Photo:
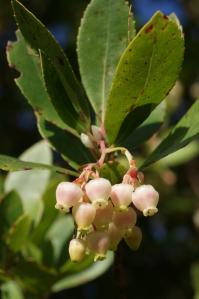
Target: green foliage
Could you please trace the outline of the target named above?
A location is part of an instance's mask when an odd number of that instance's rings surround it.
[[[5,191],[9,192],[13,190],[17,191],[23,201],[24,211],[30,215],[36,222],[39,219],[43,209],[42,204],[41,198],[49,182],[51,172],[48,170],[31,170],[27,176],[27,171],[22,171],[9,174],[5,182]],[[43,162],[46,164],[52,164],[52,155],[50,149],[44,141],[40,142],[29,149],[20,156],[20,160],[35,162]],[[31,183],[31,188],[29,187]]]
[[[74,226],[71,216],[62,215],[54,208],[55,202],[55,191],[58,183],[66,179],[64,175],[58,174],[47,169],[42,171],[36,170],[30,172],[30,176],[25,172],[10,173],[5,182],[5,189],[8,193],[4,195],[0,203],[0,246],[1,250],[0,257],[0,280],[5,282],[1,286],[1,290],[2,298],[8,299],[15,298],[21,299],[26,298],[37,299],[43,297],[49,296],[51,292],[56,292],[64,288],[69,288],[93,279],[101,274],[109,268],[113,261],[113,256],[109,255],[105,263],[96,263],[93,267],[93,258],[86,258],[82,263],[76,264],[70,262],[67,253],[67,248],[69,240],[73,232]],[[48,147],[45,142],[39,142],[20,156],[25,160],[38,161],[45,163],[51,163],[52,159],[52,155]],[[33,207],[36,202],[40,202],[36,209]],[[40,206],[43,208],[39,211]]]
[[[44,52],[51,61],[56,69],[59,75],[67,94],[74,106],[77,112],[81,113],[82,117],[85,122],[85,126],[89,124],[88,114],[89,116],[87,101],[84,92],[76,78],[71,66],[64,52],[60,46],[51,34],[44,25],[17,0],[13,0],[12,3],[13,8],[18,26],[23,35],[25,39],[30,45],[34,50],[38,51],[39,49]]]
[[[81,143],[80,139],[76,137],[72,134],[59,128],[51,123],[47,121],[46,121],[38,116],[38,128],[42,137],[45,139],[47,139],[54,149],[61,153],[62,157],[69,163],[72,168],[78,169],[80,165],[93,160],[92,154],[91,154],[85,146]]]
[[[13,223],[7,235],[6,242],[11,250],[14,252],[16,252],[23,248],[28,241],[28,237],[30,232],[31,225],[31,221],[30,217],[26,215],[23,215],[17,219],[16,222]]]
[[[118,137],[119,141],[124,136],[128,136],[137,126],[143,122],[154,108],[157,105],[165,98],[170,90],[173,86],[177,78],[183,57],[184,44],[182,32],[177,23],[170,18],[165,16],[160,12],[157,12],[152,18],[141,30],[129,45],[123,54],[118,65],[110,93],[106,109],[105,124],[108,139],[110,143],[114,143]]]
[[[7,57],[9,65],[19,71],[20,75],[15,81],[22,93],[27,99],[29,103],[37,113],[44,116],[48,121],[51,121],[59,126],[64,129],[68,128],[60,118],[55,110],[45,89],[44,83],[42,78],[41,69],[39,58],[38,54],[29,47],[26,43],[20,31],[18,29],[16,33],[17,41],[15,42],[9,42],[7,46]]]
[[[156,133],[163,123],[165,118],[166,111],[165,110],[166,106],[164,100],[162,103],[157,106],[145,121],[128,136],[123,142],[124,143],[119,142],[122,144],[127,148],[130,150],[132,150],[143,144],[145,142],[155,133]]]
[[[5,283],[1,286],[1,293],[2,297],[0,298],[5,299],[24,299],[24,297],[22,293],[22,292],[17,284],[18,283],[12,282],[14,281],[10,281]]]
[[[199,120],[198,116],[199,110],[199,101],[196,101],[191,107],[187,113],[183,116],[174,128],[173,128],[169,134],[152,153],[147,159],[142,166],[142,168],[143,168],[150,165],[151,164],[156,162],[166,156],[170,154],[175,152],[185,146],[189,143],[195,139],[199,137]]]
[[[77,133],[75,134],[76,130],[80,132],[80,133],[84,130],[83,123],[81,123],[81,115],[76,112],[67,95],[60,79],[55,68],[51,62],[47,57],[46,55],[41,52],[40,54],[42,69],[45,85],[51,100],[56,110],[60,117],[63,121],[68,126],[68,130],[74,134],[74,135],[77,135]]]
[[[134,38],[135,32],[134,23],[128,6],[125,0],[92,0],[88,6],[82,19],[77,42],[78,56],[79,63],[82,80],[91,103],[95,111],[98,115],[102,115],[103,118],[110,89],[115,70],[119,61],[121,55],[128,44],[128,34],[130,39]],[[128,22],[128,17],[129,19],[129,25]]]

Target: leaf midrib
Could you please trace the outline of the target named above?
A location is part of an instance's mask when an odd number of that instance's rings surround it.
[[[106,32],[107,40],[105,46],[105,56],[103,62],[103,68],[102,85],[102,106],[101,111],[102,115],[102,119],[104,119],[105,112],[106,100],[106,85],[107,87],[106,79],[106,75],[108,60],[108,55],[110,44],[110,9],[110,0],[108,0],[108,10],[107,8],[108,14],[108,19],[107,23]]]

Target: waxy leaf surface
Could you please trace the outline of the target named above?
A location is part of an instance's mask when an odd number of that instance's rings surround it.
[[[191,107],[188,111],[171,131],[169,134],[159,145],[151,154],[146,160],[140,168],[144,168],[154,163],[170,154],[171,154],[182,148],[188,144],[195,139],[199,138],[199,100],[197,100]]]
[[[77,112],[80,113],[84,117],[85,125],[89,126],[89,113],[88,109],[87,100],[83,89],[77,80],[75,75],[69,62],[63,50],[57,42],[53,36],[41,22],[17,0],[12,0],[12,4],[17,23],[25,39],[30,45],[34,49],[37,51],[41,49],[51,61],[55,67],[59,75],[65,89],[67,93]]]
[[[124,0],[92,0],[88,6],[82,19],[77,42],[78,54],[78,58],[80,67],[80,71],[83,83],[90,101],[96,113],[103,116],[111,84],[116,67],[123,52],[128,44],[128,35],[130,39],[135,35],[134,23],[127,2]]]
[[[178,76],[183,57],[184,47],[183,35],[178,23],[172,18],[165,16],[161,12],[157,12],[152,18],[140,31],[127,48],[123,54],[118,65],[109,96],[105,117],[105,125],[108,141],[113,143],[123,135],[128,135],[146,119],[151,112],[166,96],[175,83]]]

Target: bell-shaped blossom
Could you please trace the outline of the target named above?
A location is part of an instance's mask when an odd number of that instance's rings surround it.
[[[103,207],[105,208],[100,208],[96,209],[96,213],[95,218],[93,222],[94,226],[98,229],[103,229],[107,228],[108,224],[112,221],[113,211],[113,206],[111,202],[109,201],[107,206]]]
[[[92,204],[83,202],[82,203],[78,203],[77,205],[73,207],[72,212],[74,219],[77,225],[79,231],[87,231],[90,227],[93,222],[95,217],[96,211],[95,207]]]
[[[154,188],[152,185],[144,185],[137,187],[134,193],[133,191],[132,197],[132,201],[135,207],[142,212],[144,216],[153,216],[158,211],[157,206],[159,199],[159,194]]]
[[[69,244],[69,255],[72,262],[79,262],[83,260],[85,256],[86,252],[86,244],[85,240],[79,239],[75,238],[77,239],[72,239]]]
[[[114,251],[116,250],[119,243],[122,239],[125,233],[125,230],[120,229],[120,227],[118,227],[114,224],[116,223],[111,222],[109,225],[108,229],[108,233],[110,241],[109,249]]]
[[[134,188],[133,186],[129,184],[121,183],[122,184],[117,184],[113,186],[112,187],[111,195],[111,199],[115,207],[121,210],[125,210],[131,203],[132,199],[132,194],[134,190]]]
[[[62,182],[57,186],[56,193],[56,203],[55,207],[58,209],[68,212],[70,208],[77,204],[79,202],[83,195],[83,191],[81,189],[77,184],[70,182]]]
[[[126,230],[133,227],[136,223],[137,219],[137,215],[135,211],[132,207],[128,207],[127,210],[121,211],[114,211],[113,215],[113,219],[112,220],[114,224],[122,230]]]
[[[128,231],[124,238],[125,240],[125,241],[131,250],[136,251],[140,246],[142,239],[142,232],[140,228],[136,226],[133,227],[133,228]]]
[[[87,246],[90,251],[91,252],[95,254],[95,258],[94,259],[95,261],[99,260],[103,260],[106,256],[106,254],[109,248],[110,242],[108,234],[105,232],[100,231],[96,231],[87,235]]]
[[[91,180],[85,186],[86,193],[89,199],[93,204],[95,206],[99,208],[100,207],[106,207],[104,206],[108,205],[108,200],[110,196],[111,192],[111,184],[109,181],[109,180],[102,178],[99,178]]]

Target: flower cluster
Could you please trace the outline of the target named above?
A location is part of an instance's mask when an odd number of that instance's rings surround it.
[[[144,216],[152,216],[158,211],[157,206],[159,198],[158,192],[150,185],[143,185],[143,174],[137,171],[133,166],[124,176],[122,182],[112,186],[109,180],[101,177],[94,177],[92,172],[89,168],[85,169],[78,179],[73,182],[63,182],[58,185],[56,192],[56,208],[66,212],[72,212],[76,228],[76,236],[70,241],[69,248],[69,254],[72,261],[78,262],[84,259],[85,255],[91,253],[95,256],[94,260],[101,260],[105,258],[108,250],[116,250],[118,245],[123,238],[129,247],[133,250],[138,249],[142,238],[142,233],[139,227],[136,226],[137,218],[137,213],[142,212]]]

